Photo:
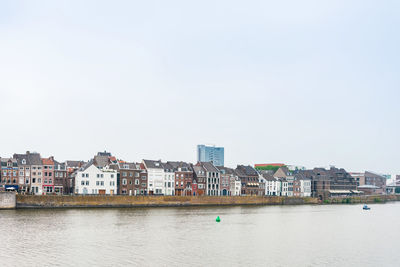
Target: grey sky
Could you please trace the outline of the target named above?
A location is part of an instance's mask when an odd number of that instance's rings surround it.
[[[54,155],[58,159],[89,159],[97,151],[107,149],[122,159],[139,161],[143,158],[195,161],[197,143],[212,143],[224,146],[226,165],[278,162],[303,165],[308,167],[334,165],[355,171],[368,170],[390,173],[400,173],[399,108],[400,90],[400,34],[400,1],[229,1],[0,1],[0,30],[1,156],[10,156],[13,152],[38,151],[44,156]]]

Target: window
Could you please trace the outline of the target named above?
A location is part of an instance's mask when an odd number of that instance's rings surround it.
[[[140,176],[139,172],[135,172],[135,177],[139,177]]]
[[[87,174],[86,172],[85,177],[88,178],[89,176],[88,172]]]
[[[127,175],[127,172],[123,172],[122,175],[124,177],[128,176]]]
[[[97,174],[97,178],[100,178],[100,174]]]
[[[146,183],[142,183],[141,185],[142,187],[146,187]]]
[[[130,180],[129,184],[132,185],[132,180]]]
[[[86,185],[89,185],[89,181],[86,181]]]
[[[135,185],[139,185],[139,179],[135,179]]]
[[[114,174],[111,174],[111,178],[114,178]]]
[[[146,180],[146,176],[142,176],[141,178],[142,180]]]
[[[32,178],[32,183],[36,183],[36,178]]]
[[[127,179],[123,179],[122,182],[123,185],[126,185],[127,183]]]
[[[104,181],[101,181],[101,186],[104,186]]]
[[[97,182],[96,180],[96,184],[98,187],[100,182],[98,180]]]
[[[83,181],[81,181],[81,185],[85,185],[85,182]]]
[[[85,177],[85,175],[86,174],[82,173],[82,177]]]
[[[131,171],[129,174],[129,177],[133,177],[133,173]]]

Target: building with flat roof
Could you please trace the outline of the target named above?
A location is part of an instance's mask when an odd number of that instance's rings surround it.
[[[204,145],[198,145],[197,148],[197,161],[200,162],[209,162],[213,163],[214,166],[224,166],[224,147],[220,147]]]

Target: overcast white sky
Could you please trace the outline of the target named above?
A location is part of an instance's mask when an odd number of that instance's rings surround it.
[[[209,143],[224,146],[226,165],[278,162],[303,165],[308,167],[335,165],[351,171],[372,170],[385,173],[400,173],[400,74],[400,15],[400,1],[351,0],[321,1],[231,1],[4,1],[0,1],[0,156],[5,157],[28,150],[41,152],[43,156],[54,155],[58,160],[91,158],[98,150],[109,150],[119,158],[138,162],[141,158],[196,161],[196,144]]]

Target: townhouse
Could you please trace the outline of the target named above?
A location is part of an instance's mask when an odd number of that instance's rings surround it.
[[[53,156],[48,158],[44,158],[40,160],[42,160],[43,176],[42,190],[43,194],[53,194],[54,192],[54,160]]]
[[[161,195],[165,192],[164,183],[164,168],[162,164],[161,160],[155,161],[157,160],[143,160],[142,163],[143,168],[147,171],[147,177],[148,181],[147,190],[149,195]]]
[[[13,190],[18,191],[19,187],[19,183],[18,168],[17,160],[13,158],[1,158],[0,161],[1,170],[0,187],[4,190]]]
[[[283,190],[281,191],[286,193],[283,194],[290,197],[293,196],[294,175],[293,172],[288,169],[289,168],[285,166],[281,166],[274,174],[274,177],[283,181],[287,182],[287,188],[287,192]],[[284,188],[286,188],[285,186],[281,187]],[[283,183],[285,182],[282,182],[282,185],[284,185]]]
[[[192,167],[194,172],[193,175],[194,175],[193,180],[192,191],[194,196],[199,196],[206,195],[206,188],[207,184],[206,179],[206,171],[203,167],[202,165],[196,165]]]
[[[259,174],[253,167],[249,166],[241,165],[237,165],[235,172],[240,179],[241,181],[241,195],[257,195],[261,196],[265,194],[264,189],[260,188],[259,178]]]
[[[93,160],[86,165],[76,172],[75,183],[75,194],[91,195],[95,194],[104,195],[112,195],[117,194],[117,171],[108,167],[110,166],[98,167],[94,165]]]
[[[235,181],[237,177],[238,178],[236,174],[235,173],[234,169],[230,169],[232,168],[218,166],[217,168],[220,170],[221,181],[220,192],[221,190],[220,195],[225,196],[227,196],[232,195],[231,186],[232,181]]]
[[[66,163],[61,163],[53,159],[54,163],[54,193],[60,195],[64,194],[68,194],[70,191],[70,184],[67,177],[67,172]]]
[[[109,165],[111,169],[115,169],[117,172],[117,180],[118,194],[123,195],[147,195],[147,175],[146,170],[140,168],[140,164],[131,162],[120,161],[116,164]]]
[[[271,174],[267,173],[263,173],[262,176],[264,177],[265,181],[265,195],[268,196],[280,196],[281,188],[281,184],[280,180],[272,176]]]
[[[194,173],[193,168],[191,164],[184,162],[180,162],[168,161],[167,164],[169,164],[173,168],[175,176],[174,178],[175,184],[175,195],[180,196],[188,196],[193,195],[193,175],[194,177],[193,171]]]
[[[199,162],[195,165],[203,167],[204,172],[205,170],[206,184],[206,195],[211,196],[219,196],[220,194],[220,172],[217,167],[216,167],[210,162]]]

